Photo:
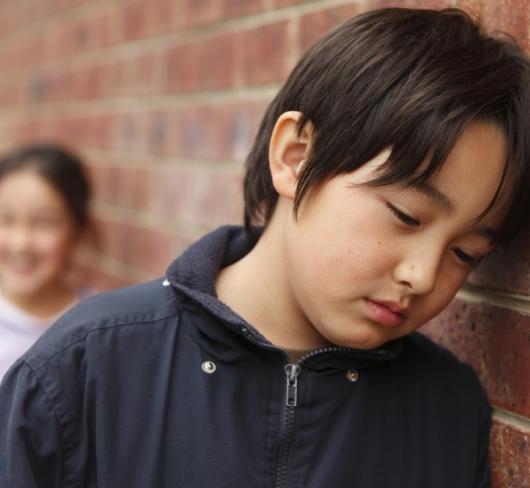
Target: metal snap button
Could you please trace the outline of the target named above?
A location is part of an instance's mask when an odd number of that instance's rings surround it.
[[[211,361],[204,361],[201,366],[203,371],[208,374],[211,374],[215,372],[216,370],[216,364]]]
[[[351,382],[355,382],[358,380],[359,376],[358,371],[354,369],[352,369],[347,371],[346,376],[347,380]]]
[[[163,281],[162,285],[166,287],[171,285],[170,284],[170,283],[168,279],[167,278]]]

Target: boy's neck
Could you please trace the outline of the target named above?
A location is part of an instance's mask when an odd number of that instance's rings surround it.
[[[314,328],[301,311],[288,284],[286,273],[287,269],[281,240],[277,237],[282,235],[275,226],[281,225],[281,219],[273,219],[251,252],[235,263],[221,270],[215,284],[218,298],[253,326],[273,344],[287,351],[295,351],[298,355],[326,344],[325,340]]]

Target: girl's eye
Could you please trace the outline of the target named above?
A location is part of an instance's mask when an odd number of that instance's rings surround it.
[[[57,218],[49,217],[40,217],[33,220],[32,225],[37,229],[47,230],[50,229],[55,229],[59,224],[59,222]]]
[[[462,250],[459,248],[454,248],[453,251],[459,260],[468,265],[472,267],[477,265],[479,262],[481,258],[472,256],[466,253]]]
[[[416,227],[420,227],[420,222],[414,218],[403,212],[394,206],[387,202],[386,201],[386,205],[391,212],[396,217],[403,223],[406,225]]]

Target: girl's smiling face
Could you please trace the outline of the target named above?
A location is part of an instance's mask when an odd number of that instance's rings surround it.
[[[0,181],[0,287],[5,295],[14,299],[27,298],[61,283],[76,241],[77,229],[72,216],[63,198],[42,176],[30,169],[22,169],[7,174]]]
[[[492,249],[491,236],[502,221],[503,215],[500,203],[477,222],[494,197],[501,181],[505,163],[506,140],[502,131],[492,123],[477,121],[469,125],[457,142],[440,171],[426,185],[405,188],[394,185],[375,187],[365,184],[376,177],[375,172],[385,161],[389,154],[385,151],[352,173],[337,176],[310,191],[303,201],[296,218],[292,217],[292,197],[281,198],[276,212],[283,215],[283,246],[285,257],[284,282],[288,284],[286,296],[293,314],[324,341],[352,348],[374,348],[413,331],[436,315],[449,303],[463,283],[474,265]]]

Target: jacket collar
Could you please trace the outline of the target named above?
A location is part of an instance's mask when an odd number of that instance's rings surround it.
[[[281,353],[282,351],[271,343],[250,324],[217,299],[214,283],[220,269],[239,260],[251,250],[257,242],[257,238],[250,235],[241,226],[223,226],[205,236],[191,246],[169,266],[166,276],[173,288],[185,297],[194,305],[207,312],[223,323],[233,332],[243,337],[260,348]],[[371,350],[361,350],[329,347],[306,355],[302,361],[305,365],[319,369],[318,365],[338,365],[353,360],[357,363],[366,364],[395,358],[400,355],[404,345],[400,339]]]

